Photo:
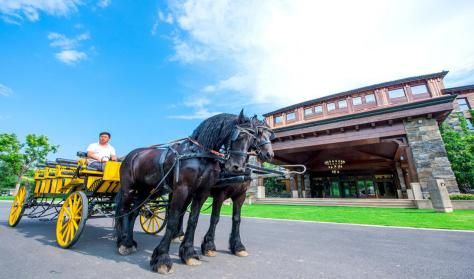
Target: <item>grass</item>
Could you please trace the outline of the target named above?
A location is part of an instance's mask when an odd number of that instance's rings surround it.
[[[468,230],[474,230],[474,210],[457,210],[452,213],[438,213],[432,210],[411,209],[389,208],[346,207],[330,207],[295,205],[251,205],[245,204],[242,209],[242,216],[294,220],[318,221],[342,223],[363,224],[423,228],[451,229]],[[232,210],[232,206],[224,205],[221,212],[222,215],[231,215]],[[211,210],[210,208],[203,212],[209,214]],[[207,203],[203,208],[206,208]]]
[[[13,200],[14,198],[14,196],[0,196],[0,200]]]

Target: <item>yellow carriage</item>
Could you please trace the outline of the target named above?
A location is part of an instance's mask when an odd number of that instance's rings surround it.
[[[35,183],[31,186],[21,186],[15,197],[10,212],[8,223],[11,227],[16,227],[23,216],[45,220],[57,220],[56,229],[56,239],[59,246],[63,248],[69,248],[77,242],[88,218],[109,217],[114,217],[115,197],[120,188],[120,162],[109,161],[105,163],[104,171],[87,168],[86,153],[78,152],[79,160],[57,159],[53,162],[49,161],[44,164],[39,165],[35,172]],[[155,234],[161,231],[166,225],[166,215],[168,204],[168,197],[160,197],[155,200],[149,201],[140,208],[140,223],[143,230],[149,234]]]

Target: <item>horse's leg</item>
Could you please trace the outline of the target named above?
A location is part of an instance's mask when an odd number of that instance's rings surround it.
[[[184,206],[185,202],[188,197],[188,187],[182,185],[177,187],[173,194],[171,201],[170,201],[168,217],[165,234],[159,244],[154,250],[150,261],[150,265],[152,270],[162,274],[167,274],[173,272],[171,260],[169,256],[169,250],[172,237],[175,233],[179,222],[179,218]]]
[[[245,200],[246,195],[246,191],[244,191],[240,194],[232,198],[233,202],[232,226],[232,229],[229,241],[229,248],[233,254],[238,255],[236,256],[244,257],[248,256],[248,252],[246,250],[245,246],[241,243],[240,234],[241,210],[243,204]]]
[[[187,208],[191,201],[190,199],[189,201],[187,201],[183,208],[182,212],[180,215],[179,221],[178,224],[178,228],[173,236],[173,242],[181,242],[184,238],[183,221],[186,211]]]
[[[139,214],[139,209],[132,208],[136,210],[130,212],[126,218],[128,217],[128,221],[127,219],[128,224],[126,237],[124,241],[125,246],[130,248],[131,249],[131,253],[136,252],[137,248],[137,243],[133,238],[133,232],[135,221]],[[135,203],[139,205],[142,201],[138,202]]]
[[[211,215],[210,225],[201,245],[201,251],[203,255],[207,256],[212,257],[216,256],[216,247],[214,242],[215,234],[216,227],[219,221],[221,207],[226,197],[225,195],[225,191],[220,191],[217,195],[213,196],[212,214]]]
[[[138,216],[138,209],[133,210],[132,198],[129,193],[123,191],[123,200],[121,206],[122,211],[119,211],[121,215],[122,223],[122,231],[120,243],[118,243],[118,250],[119,254],[124,255],[128,255],[136,251],[137,243],[133,239],[133,229],[136,217]]]
[[[117,248],[121,246],[123,239],[123,224],[123,216],[124,212],[123,207],[123,192],[121,189],[117,194],[115,202],[116,203],[115,224],[114,223],[115,236],[117,237],[116,242]]]
[[[192,266],[201,264],[198,253],[194,249],[194,236],[198,221],[201,207],[207,198],[209,196],[207,195],[194,196],[191,206],[191,213],[190,213],[184,239],[180,246],[179,253],[180,259],[181,257],[182,262]]]

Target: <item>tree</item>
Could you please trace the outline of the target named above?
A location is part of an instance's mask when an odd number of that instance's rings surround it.
[[[471,189],[474,189],[474,132],[467,128],[467,121],[461,113],[455,116],[459,118],[461,129],[460,131],[454,129],[447,124],[443,124],[441,128],[441,132],[447,153],[459,187],[462,192],[467,192]],[[471,110],[471,114],[474,115],[474,114]]]
[[[21,166],[21,157],[20,155],[21,145],[17,138],[15,134],[0,134],[0,188],[12,188],[18,180],[16,174],[18,174]]]
[[[16,190],[20,188],[21,181],[24,175],[33,168],[36,163],[45,161],[48,154],[57,152],[59,146],[50,144],[48,137],[43,135],[27,134],[25,143],[21,144],[15,134],[0,134],[0,171],[16,175]]]

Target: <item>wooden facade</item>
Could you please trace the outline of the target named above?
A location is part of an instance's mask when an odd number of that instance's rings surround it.
[[[358,177],[370,177],[375,182],[385,186],[388,179],[393,186],[390,196],[396,198],[409,197],[410,184],[418,181],[418,174],[407,137],[406,123],[434,119],[439,123],[445,120],[453,109],[457,93],[444,88],[443,79],[448,72],[441,72],[432,74],[402,79],[373,85],[320,98],[293,105],[265,114],[266,120],[276,133],[276,138],[273,144],[276,162],[295,164],[305,164],[308,168],[311,176],[309,185],[302,186],[306,196],[317,197],[325,197],[324,194],[312,193],[314,186],[322,178],[326,179],[326,184],[335,181],[349,181],[348,187],[358,182],[349,182]],[[340,173],[334,176],[323,162],[334,159],[340,159],[346,161]],[[350,197],[360,196],[348,190]],[[464,92],[474,99],[474,94]],[[472,105],[474,100],[469,99]],[[377,194],[373,197],[381,197]]]

